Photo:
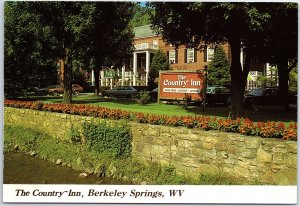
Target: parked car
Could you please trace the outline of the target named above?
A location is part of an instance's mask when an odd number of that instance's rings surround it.
[[[206,103],[211,104],[209,105],[220,104],[230,105],[231,102],[230,93],[229,89],[225,87],[219,86],[208,86],[206,90]]]
[[[152,102],[156,102],[158,97],[158,88],[156,88],[154,89],[150,91],[149,90],[150,100]]]
[[[44,87],[40,88],[36,87],[33,89],[35,89],[34,93],[38,95],[45,95],[49,94],[49,90],[50,88],[54,88],[58,85],[51,85]]]
[[[138,90],[131,86],[118,86],[114,88],[109,90],[105,90],[101,91],[101,95],[103,96],[110,97],[135,97],[139,96],[139,94]]]
[[[254,110],[258,111],[261,107],[266,106],[280,106],[280,98],[277,87],[267,87],[263,88],[258,88],[251,91],[247,94],[244,97],[243,104],[248,107]],[[297,100],[297,96],[295,95],[289,94],[289,103],[292,104],[296,104]]]
[[[54,87],[50,88],[49,87],[48,93],[52,95],[57,96],[59,94],[65,93],[64,92],[64,87],[63,89],[61,85],[54,85]],[[79,95],[80,92],[83,92],[83,87],[79,86],[81,85],[76,84],[72,84],[72,91],[74,95]]]

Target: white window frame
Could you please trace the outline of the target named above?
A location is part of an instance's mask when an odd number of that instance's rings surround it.
[[[169,62],[170,64],[174,64],[176,61],[176,51],[174,50],[170,50],[169,53]]]
[[[146,57],[141,57],[141,67],[142,69],[146,69]]]
[[[195,60],[194,57],[195,59],[195,55],[194,52],[195,52],[194,48],[188,48],[187,51],[187,63],[191,63],[195,62]]]
[[[207,62],[209,62],[213,60],[214,56],[214,47],[212,46],[208,46],[207,49],[207,53],[206,51],[207,55]]]

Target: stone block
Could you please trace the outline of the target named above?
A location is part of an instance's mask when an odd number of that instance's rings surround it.
[[[170,134],[174,135],[183,134],[187,134],[188,132],[187,128],[181,127],[177,128],[173,127],[170,127]]]
[[[145,144],[141,142],[136,142],[133,146],[134,150],[135,150],[140,153],[142,153],[145,146]]]
[[[229,157],[227,152],[222,151],[222,152],[219,153],[221,158],[225,159],[229,159],[227,158]]]
[[[207,150],[205,151],[204,152],[204,157],[206,157],[210,159],[216,159],[217,157],[217,155],[216,150],[208,150],[210,151]]]
[[[210,174],[212,175],[220,173],[221,169],[216,166],[208,164],[199,164],[199,168],[198,170],[200,174]]]
[[[198,148],[202,148],[203,147],[203,143],[199,141],[194,141],[193,144],[194,142],[194,147]]]
[[[228,145],[227,148],[226,152],[229,154],[231,154],[235,155],[239,153],[241,149],[238,147],[234,145]]]
[[[259,148],[260,144],[261,144],[261,140],[257,138],[252,138],[248,137],[250,138],[245,138],[245,147],[251,149],[255,149]]]
[[[260,148],[257,150],[257,161],[260,162],[265,163],[272,162],[272,154]]]
[[[234,174],[238,176],[238,177],[242,177],[249,180],[252,179],[251,176],[252,172],[246,167],[239,166],[235,166],[234,169]]]
[[[273,163],[280,165],[284,164],[284,157],[283,153],[275,152],[273,156]]]
[[[289,153],[297,154],[297,142],[291,141],[286,141],[286,146],[288,154]]]
[[[273,180],[276,185],[297,185],[297,174],[296,170],[292,169],[285,169],[287,170],[282,170],[277,172],[274,174],[273,175]]]
[[[218,142],[214,144],[214,148],[219,151],[226,151],[228,147],[226,143],[227,142]]]
[[[285,158],[284,156],[286,166],[290,168],[297,168],[297,155],[295,154],[291,154],[289,153],[285,155]]]
[[[255,149],[244,149],[244,150],[241,154],[241,156],[245,158],[252,159],[256,158],[256,153],[257,153]]]
[[[146,136],[145,138],[144,136],[144,141],[147,143],[152,144],[153,142],[153,136]]]
[[[287,149],[285,145],[286,144],[281,144],[283,143],[279,144],[276,144],[273,148],[273,152],[276,153],[287,153]]]
[[[192,147],[192,155],[197,156],[203,156],[204,154],[204,150],[200,149],[201,148]]]
[[[204,142],[202,145],[202,148],[206,150],[210,150],[214,148],[214,145],[211,143]]]

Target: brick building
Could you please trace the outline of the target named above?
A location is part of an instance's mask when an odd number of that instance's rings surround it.
[[[145,86],[148,84],[148,77],[151,61],[155,52],[160,49],[164,53],[165,53],[170,63],[171,69],[176,70],[199,70],[204,69],[212,59],[214,54],[214,49],[208,45],[203,51],[196,50],[193,48],[188,48],[184,46],[179,46],[177,49],[171,45],[166,44],[162,39],[162,36],[155,34],[153,30],[152,31],[149,24],[144,26],[136,27],[134,29],[135,38],[134,36],[134,52],[128,56],[128,60],[122,68],[105,68],[101,71],[100,80],[101,86],[108,86],[112,87],[118,85]],[[228,44],[224,44],[223,48],[227,57],[230,61],[230,49]]]
[[[172,70],[199,70],[204,69],[213,58],[214,54],[214,50],[213,45],[209,45],[202,51],[196,50],[193,48],[188,48],[183,45],[178,47],[177,49],[171,45],[164,42],[161,35],[157,35],[150,27],[150,25],[144,25],[146,26],[134,27],[134,33],[135,35],[133,44],[135,49],[133,53],[128,55],[128,60],[122,68],[103,67],[100,73],[100,85],[112,87],[121,85],[123,86],[127,85],[134,86],[144,86],[148,85],[148,76],[150,68],[150,64],[155,52],[156,52],[160,49],[164,53],[169,60],[170,65]],[[246,86],[246,90],[251,90],[260,86],[257,81],[257,77],[263,75],[268,76],[272,68],[267,64],[253,61],[250,68]],[[229,62],[231,61],[230,48],[229,44],[224,44],[222,45],[225,55]],[[93,83],[95,78],[92,72],[91,79]],[[243,53],[241,50],[241,62],[243,62]],[[277,76],[273,74],[272,78],[277,78]]]

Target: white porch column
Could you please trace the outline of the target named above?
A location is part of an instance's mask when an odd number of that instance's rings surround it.
[[[130,82],[130,86],[133,86],[133,80],[132,82],[133,78],[132,71],[130,71],[129,74],[129,78],[131,81]]]
[[[92,68],[91,77],[91,86],[94,86],[95,84],[95,80],[94,71]]]
[[[122,86],[124,86],[125,76],[125,66],[122,66],[122,75],[121,73],[122,77]]]
[[[110,87],[112,90],[113,86],[113,79],[111,77],[110,82]]]
[[[146,86],[148,86],[148,79],[149,75],[150,63],[150,52],[148,51],[146,51],[146,78],[145,83],[146,81]]]
[[[244,63],[244,59],[243,50],[241,47],[240,56],[240,61],[242,70],[243,72]]]
[[[137,53],[134,52],[133,55],[133,86],[136,86],[137,85],[136,82],[138,74],[137,73]]]
[[[104,72],[102,69],[100,72],[101,80],[100,78],[101,86],[105,86],[105,81]]]

